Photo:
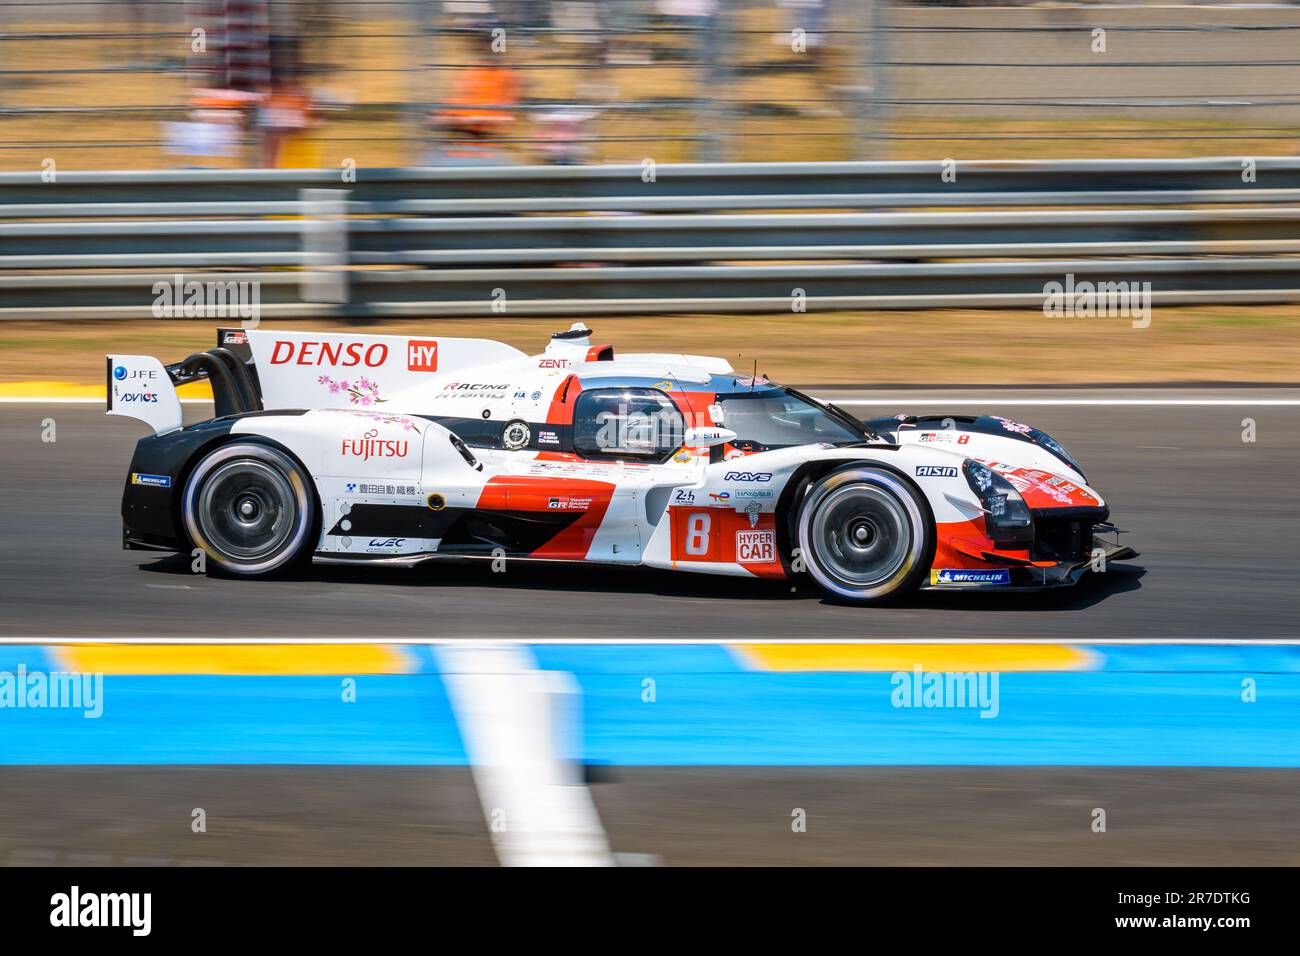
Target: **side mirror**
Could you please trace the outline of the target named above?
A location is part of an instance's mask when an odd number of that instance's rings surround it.
[[[725,444],[734,440],[738,437],[736,432],[724,428],[714,427],[693,427],[687,429],[683,443],[684,447],[712,447]]]

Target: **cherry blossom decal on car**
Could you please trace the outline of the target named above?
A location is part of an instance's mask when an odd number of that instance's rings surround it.
[[[996,416],[993,417],[1000,423],[1005,430],[1015,433],[1027,435],[1031,430],[1031,426]]]
[[[318,384],[326,385],[331,393],[336,395],[342,392],[348,393],[352,403],[367,406],[388,401],[379,397],[378,391],[379,386],[374,382],[364,377],[359,378],[354,382],[343,380],[337,381],[326,375],[320,375],[318,379]]]

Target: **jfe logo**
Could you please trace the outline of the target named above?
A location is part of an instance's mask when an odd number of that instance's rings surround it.
[[[119,381],[123,381],[129,378],[151,380],[156,378],[156,371],[139,369],[131,371],[124,366],[119,365],[114,368],[113,373],[115,379]]]

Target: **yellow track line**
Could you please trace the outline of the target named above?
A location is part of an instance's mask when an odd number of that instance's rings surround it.
[[[61,645],[51,651],[61,669],[85,673],[148,675],[166,674],[239,675],[326,675],[403,674],[415,670],[415,661],[410,652],[399,645],[359,644],[242,645],[86,645]]]
[[[752,670],[779,672],[839,671],[844,672],[880,671],[884,672],[911,671],[918,667],[929,672],[992,672],[1089,670],[1098,665],[1097,655],[1083,648],[1060,644],[742,644],[732,648],[743,665]]]
[[[105,400],[106,392],[104,385],[90,385],[59,381],[48,381],[0,382],[0,398],[19,399],[34,401],[57,399]],[[179,386],[176,391],[181,398],[211,399],[212,395],[210,384],[204,380]]]

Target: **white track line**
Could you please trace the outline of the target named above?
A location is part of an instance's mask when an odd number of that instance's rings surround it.
[[[501,863],[507,866],[611,866],[615,863],[591,795],[582,781],[577,758],[578,732],[574,714],[578,706],[578,688],[570,675],[539,671],[532,655],[520,647],[469,642],[438,648],[437,656],[454,714],[468,754],[490,835]]]
[[[664,638],[625,637],[615,635],[601,638],[506,637],[468,640],[455,638],[389,637],[326,638],[322,637],[123,637],[45,636],[0,637],[0,645],[116,644],[144,645],[406,645],[457,648],[487,642],[493,645],[512,647],[563,645],[711,646],[727,646],[761,644],[830,644],[857,645],[920,644],[949,645],[957,644],[1034,645],[1040,644],[1146,646],[1195,645],[1300,646],[1300,639],[1200,638],[973,638],[969,637],[877,639],[812,637],[804,638]]]

